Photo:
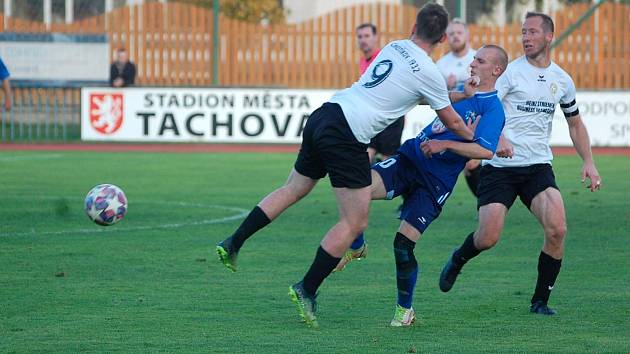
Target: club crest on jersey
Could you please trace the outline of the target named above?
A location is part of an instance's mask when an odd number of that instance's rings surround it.
[[[473,124],[477,119],[481,117],[481,116],[476,114],[476,112],[472,111],[467,111],[465,115],[464,120],[466,122],[472,121]]]
[[[393,68],[393,62],[388,59],[379,62],[375,65],[372,71],[371,76],[372,81],[367,82],[362,85],[367,88],[372,88],[378,85],[384,81],[390,74]]]
[[[558,89],[557,85],[555,83],[551,83],[550,88],[552,95],[556,96],[555,95]]]
[[[433,122],[432,125],[431,130],[432,128],[432,133],[437,134],[444,132],[447,128],[446,127],[442,122],[442,121],[436,118]]]

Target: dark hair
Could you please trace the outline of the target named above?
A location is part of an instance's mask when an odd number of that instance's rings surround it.
[[[124,47],[121,47],[117,48],[116,52],[120,53],[121,52],[126,52],[126,49]]]
[[[542,20],[542,27],[544,31],[544,32],[549,33],[549,32],[554,33],[554,23],[550,16],[547,15],[543,13],[537,12],[527,12],[525,18],[527,19],[533,17],[540,17]]]
[[[449,14],[443,6],[433,3],[426,3],[420,10],[417,15],[416,22],[416,34],[421,40],[433,44],[437,44],[444,34],[448,25],[449,19]]]
[[[374,24],[370,23],[363,23],[358,26],[357,25],[356,31],[357,31],[364,28],[369,28],[372,30],[372,34],[376,35],[377,33],[377,28]]]
[[[489,44],[490,45],[485,45],[481,48],[479,49],[484,49],[486,48],[494,50],[497,53],[495,63],[496,64],[501,67],[501,73],[502,73],[506,70],[508,63],[508,55],[506,51],[501,47],[497,45]]]

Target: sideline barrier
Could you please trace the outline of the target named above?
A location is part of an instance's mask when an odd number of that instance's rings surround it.
[[[335,90],[252,89],[242,88],[201,89],[197,88],[136,88],[122,89],[100,88],[83,88],[82,93],[81,138],[87,141],[166,142],[274,143],[296,144],[301,142],[301,132],[309,114],[332,96]],[[578,91],[577,100],[584,123],[589,131],[593,146],[630,146],[630,93],[619,91]],[[426,105],[415,107],[407,116],[403,140],[414,136],[435,117],[435,113]],[[560,109],[556,108],[551,137],[552,146],[572,146],[566,121]]]
[[[53,86],[43,87],[39,86],[35,87],[13,85],[12,91],[13,95],[13,106],[10,112],[4,111],[3,102],[0,108],[0,141],[7,142],[34,142],[57,141],[72,141],[80,138],[80,87],[59,87]],[[4,101],[4,96],[0,100]]]

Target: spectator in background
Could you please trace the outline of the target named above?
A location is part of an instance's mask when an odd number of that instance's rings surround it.
[[[12,97],[9,77],[10,77],[9,71],[1,59],[0,60],[0,81],[2,81],[2,86],[4,93],[4,103],[5,111],[10,111],[12,106]]]
[[[133,86],[135,82],[136,72],[136,67],[133,62],[129,61],[129,57],[127,51],[123,48],[119,48],[116,53],[117,53],[117,58],[112,64],[110,68],[110,86],[115,87],[126,87]]]
[[[470,63],[474,60],[475,50],[471,48],[468,28],[465,22],[459,19],[453,19],[450,23],[447,29],[447,40],[450,51],[441,58],[436,63],[440,71],[446,80],[448,90],[463,91],[464,82],[470,77],[469,70]]]

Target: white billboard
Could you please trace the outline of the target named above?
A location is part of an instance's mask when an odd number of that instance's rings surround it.
[[[19,34],[5,33],[0,35],[0,56],[10,72],[12,80],[53,81],[90,81],[103,82],[109,80],[109,44],[105,36],[95,35],[38,34]]]
[[[132,88],[122,89],[100,88],[83,88],[82,93],[82,118],[81,135],[83,140],[171,142],[237,142],[260,143],[300,143],[303,127],[311,112],[329,99],[334,91],[328,90],[241,89],[151,88]]]
[[[593,146],[605,146],[630,147],[630,92],[624,91],[577,91],[576,99],[582,119],[589,133],[590,139]],[[552,131],[551,142],[552,146],[571,146],[572,142],[570,138],[567,122],[560,108],[556,107]]]
[[[331,97],[335,90],[250,89],[224,88],[216,89],[186,88],[83,88],[82,92],[81,135],[83,140],[99,141],[160,142],[280,143],[296,144],[301,142],[301,133],[310,113]],[[594,146],[630,146],[630,92],[578,92],[577,98],[581,114]],[[435,112],[425,105],[415,108],[407,114],[403,140],[413,137],[435,117]],[[572,146],[569,135],[568,126],[561,110],[557,107],[554,120],[551,141],[552,146]]]

